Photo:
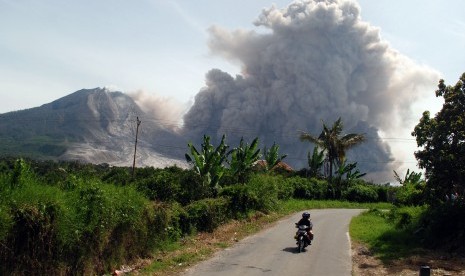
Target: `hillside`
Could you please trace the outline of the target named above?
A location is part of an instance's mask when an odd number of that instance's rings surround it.
[[[139,134],[138,157],[137,161],[138,165],[146,165],[159,167],[174,164],[183,165],[182,161],[172,160],[177,157],[166,149],[157,150],[153,143],[156,137],[161,136],[181,144],[174,136],[157,124],[155,120],[141,110],[132,98],[121,92],[113,92],[100,88],[79,90],[69,95],[38,107],[24,110],[0,114],[0,155],[22,156],[43,159],[77,160],[95,163],[107,163],[115,165],[131,165],[133,158],[137,116],[142,122]]]

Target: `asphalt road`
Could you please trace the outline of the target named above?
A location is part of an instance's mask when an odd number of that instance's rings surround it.
[[[210,259],[197,265],[186,271],[185,276],[236,275],[246,276],[253,275],[293,275],[338,276],[351,275],[352,266],[348,228],[351,218],[361,212],[361,210],[345,209],[324,209],[320,210],[310,210],[315,238],[311,246],[305,251],[299,254],[293,237],[296,231],[295,224],[301,217],[301,212],[279,222],[273,227],[242,240],[232,247],[220,252]]]

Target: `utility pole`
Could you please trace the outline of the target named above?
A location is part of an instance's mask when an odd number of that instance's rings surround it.
[[[140,127],[141,122],[137,116],[136,120],[137,124],[136,131],[136,135],[135,144],[134,155],[132,171],[132,176],[134,179],[135,169],[136,153],[137,149],[138,135],[139,125]]]

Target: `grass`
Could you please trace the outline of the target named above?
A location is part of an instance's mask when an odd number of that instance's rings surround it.
[[[389,203],[360,203],[344,201],[339,201],[331,200],[333,201],[323,200],[304,200],[293,199],[282,202],[279,213],[284,214],[288,214],[302,210],[307,209],[317,209],[334,208],[357,209],[390,209],[394,206]]]
[[[353,218],[349,226],[351,238],[355,241],[367,245],[370,249],[379,258],[384,262],[408,256],[417,253],[421,250],[420,244],[412,229],[396,227],[396,223],[391,219],[389,217],[387,212],[380,211],[376,209],[372,209],[372,210],[365,212],[358,216]]]

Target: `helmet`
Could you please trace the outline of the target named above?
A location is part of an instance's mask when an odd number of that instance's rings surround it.
[[[302,215],[303,218],[309,219],[310,217],[310,213],[308,212],[304,212]]]

